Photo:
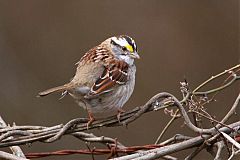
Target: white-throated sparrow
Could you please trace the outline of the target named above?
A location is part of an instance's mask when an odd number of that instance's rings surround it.
[[[125,35],[120,35],[109,38],[104,41],[99,45],[91,49],[80,59],[74,78],[68,83],[61,86],[55,87],[39,93],[39,96],[44,96],[54,92],[58,91],[62,92],[66,94],[69,93],[77,102],[77,103],[88,111],[90,120],[89,124],[94,120],[95,116],[102,117],[108,115],[112,115],[121,112],[123,106],[127,101],[131,95],[134,89],[135,83],[135,76],[136,68],[134,64],[134,60],[135,58],[139,59],[140,58],[137,52],[137,47],[134,40],[130,37]],[[120,114],[118,114],[119,119]]]

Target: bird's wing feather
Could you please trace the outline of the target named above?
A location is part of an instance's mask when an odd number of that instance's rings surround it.
[[[87,95],[84,97],[89,98],[108,92],[109,92],[117,85],[122,85],[126,83],[128,76],[128,65],[126,62],[117,60],[115,60],[106,65],[104,70],[102,74],[96,81],[91,88],[91,89]]]

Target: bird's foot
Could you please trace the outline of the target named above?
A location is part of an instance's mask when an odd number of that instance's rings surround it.
[[[121,108],[119,108],[118,111],[117,118],[119,123],[121,123],[120,118],[121,118],[121,114],[125,112],[127,112]]]
[[[92,113],[88,111],[89,121],[87,123],[87,130],[88,130],[90,125],[95,121],[95,118],[94,118]]]

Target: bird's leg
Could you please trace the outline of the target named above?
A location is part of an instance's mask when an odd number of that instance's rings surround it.
[[[121,108],[118,108],[118,112],[117,117],[119,124],[120,122],[121,114],[125,112],[126,111]]]
[[[92,113],[90,111],[86,111],[88,112],[89,120],[87,123],[87,130],[88,130],[90,125],[95,121],[95,118],[94,118]]]

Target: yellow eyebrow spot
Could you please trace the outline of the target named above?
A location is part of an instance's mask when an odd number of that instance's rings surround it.
[[[133,52],[133,47],[132,46],[128,44],[129,45],[124,46],[131,52]]]

